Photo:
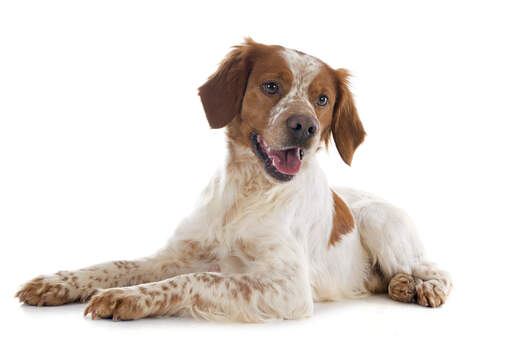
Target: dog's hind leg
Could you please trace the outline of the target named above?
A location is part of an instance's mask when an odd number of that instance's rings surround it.
[[[452,286],[451,280],[448,273],[437,268],[435,264],[427,262],[422,243],[410,218],[404,211],[384,201],[365,193],[347,189],[340,189],[339,192],[348,203],[355,217],[362,243],[369,254],[372,264],[372,272],[367,283],[370,290],[374,292],[387,292],[392,299],[403,302],[414,302],[423,306],[436,307],[444,304]]]

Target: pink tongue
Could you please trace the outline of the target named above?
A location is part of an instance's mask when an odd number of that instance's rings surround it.
[[[274,159],[274,165],[278,171],[284,174],[293,175],[297,174],[300,169],[301,164],[300,155],[300,148],[291,148],[293,149],[281,150],[272,150],[268,153],[271,159]]]

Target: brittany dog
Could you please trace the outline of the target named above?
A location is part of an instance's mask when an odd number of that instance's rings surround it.
[[[260,44],[248,38],[245,43],[234,48],[221,63],[218,69],[198,91],[211,128],[226,128],[229,156],[203,192],[195,210],[183,220],[165,248],[151,256],[133,261],[113,261],[74,271],[64,271],[38,277],[23,285],[16,295],[22,302],[32,305],[57,305],[90,299],[84,313],[94,318],[108,318],[124,320],[188,313],[198,318],[258,322],[275,319],[301,319],[312,315],[315,301],[332,301],[385,292],[394,300],[434,307],[444,304],[451,288],[450,276],[427,260],[420,240],[410,219],[403,211],[372,195],[352,189],[330,187],[315,157],[316,152],[327,146],[332,137],[343,162],[350,165],[354,152],[366,136],[347,83],[348,73],[345,69],[335,70],[317,58],[292,49]]]

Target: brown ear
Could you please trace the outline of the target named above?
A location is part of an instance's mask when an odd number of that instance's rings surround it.
[[[248,57],[250,40],[246,40],[247,44],[235,47],[224,59],[221,63],[218,69],[199,89],[199,94],[209,123],[212,129],[221,128],[228,124],[240,110],[246,86],[249,73],[249,66]]]
[[[344,162],[350,165],[352,160],[353,155],[356,149],[363,141],[366,134],[358,115],[352,95],[349,89],[348,82],[349,72],[344,69],[337,69],[335,73],[338,85],[338,99],[335,106],[331,128],[334,140],[338,151]]]

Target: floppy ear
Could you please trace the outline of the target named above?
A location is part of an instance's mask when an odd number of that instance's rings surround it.
[[[209,77],[208,81],[199,88],[199,94],[210,126],[215,129],[224,127],[239,113],[245,91],[249,73],[248,53],[249,49],[248,45],[241,45],[234,48],[224,59],[215,73]]]
[[[344,69],[337,69],[335,73],[338,85],[338,98],[336,103],[331,126],[333,137],[338,151],[344,162],[350,165],[352,160],[353,155],[356,149],[363,141],[366,134],[358,115],[352,95],[349,89],[348,82],[349,72]]]

